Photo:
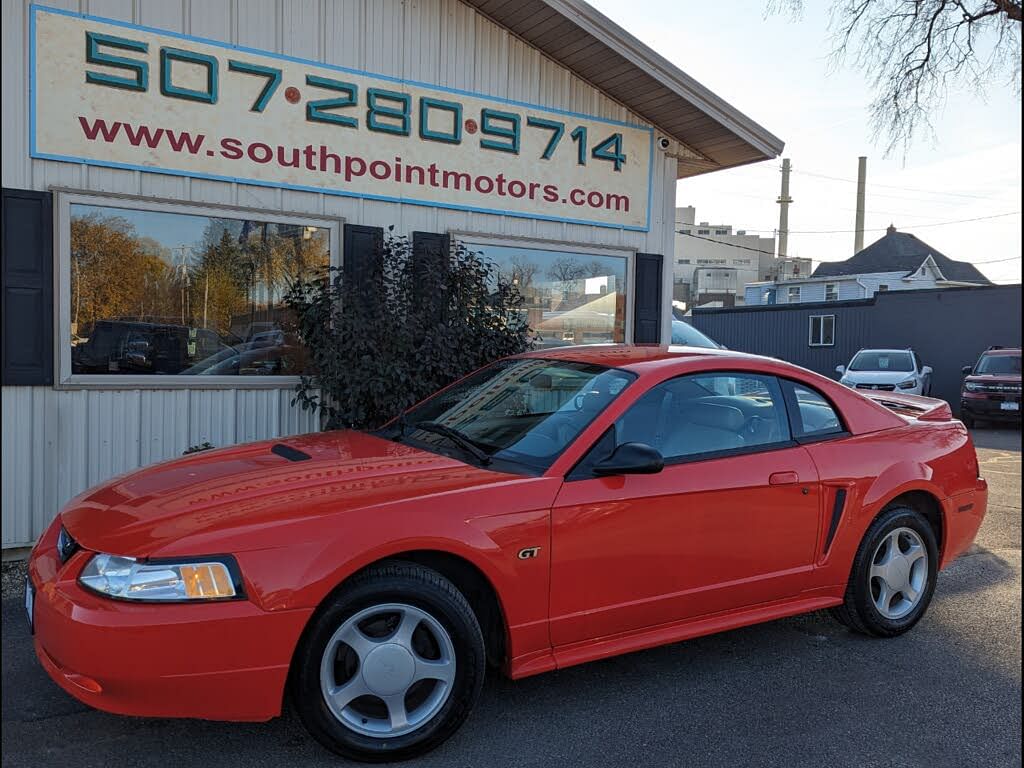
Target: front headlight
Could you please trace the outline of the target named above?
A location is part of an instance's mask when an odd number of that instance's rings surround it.
[[[100,553],[94,556],[86,565],[78,579],[83,586],[107,596],[122,599],[146,601],[180,601],[241,598],[241,586],[234,559],[226,557],[201,558],[194,561],[140,561],[130,557],[124,557]]]
[[[972,382],[967,382],[964,384],[964,388],[966,391],[973,392],[977,391],[981,388],[979,384]]]
[[[912,378],[901,382],[897,385],[899,389],[911,389],[917,386],[917,380]]]

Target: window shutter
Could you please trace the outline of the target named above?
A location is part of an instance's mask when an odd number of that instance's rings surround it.
[[[2,193],[2,286],[2,384],[7,385],[53,385],[53,230],[51,193],[3,188]]]
[[[656,344],[660,342],[662,321],[662,277],[663,255],[657,254],[637,253],[635,259],[634,324],[633,337],[635,343],[651,343]]]
[[[450,239],[448,235],[424,232],[412,232],[412,262],[415,285],[415,311],[422,313],[424,317],[444,322],[448,321],[447,303],[442,295],[445,284],[445,271],[448,267],[448,260],[450,252]]]
[[[412,232],[412,252],[414,267],[414,273],[417,277],[430,275],[432,271],[446,268],[450,247],[450,240],[449,235],[425,232]]]
[[[344,228],[343,243],[343,273],[346,279],[358,283],[367,283],[382,271],[383,228],[346,224]]]

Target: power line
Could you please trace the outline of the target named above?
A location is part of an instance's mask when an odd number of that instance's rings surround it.
[[[977,195],[965,193],[958,193],[928,189],[884,184],[868,181],[869,187],[875,187],[900,191],[921,193],[932,195],[958,197],[983,200],[995,200],[1000,198],[990,195]],[[791,171],[798,174],[839,182],[857,184],[858,180],[810,171],[805,171],[794,167]],[[777,172],[779,168],[765,165],[755,166],[756,167]],[[912,198],[899,198],[903,200]]]
[[[913,229],[950,225],[1002,218],[1010,216],[1020,215],[1021,210],[993,215],[957,220],[944,221],[913,225]],[[788,230],[788,234],[840,234],[853,233],[857,231],[853,229],[842,229],[840,230]],[[777,230],[744,228],[745,232],[761,233],[766,232],[777,232]],[[887,226],[877,228],[866,228],[864,232],[876,232],[887,231]],[[688,234],[686,231],[680,234]]]
[[[720,245],[761,254],[775,255],[771,251],[767,251],[737,244],[714,239],[714,238],[696,235],[684,230],[676,230],[676,234],[681,234],[692,238],[714,243]],[[982,265],[1001,263],[1012,261],[1021,260],[1022,256],[1014,256],[1001,259],[977,262],[964,262],[975,266]],[[914,255],[924,258],[932,254],[929,251]],[[819,263],[836,263],[824,261],[819,260]]]

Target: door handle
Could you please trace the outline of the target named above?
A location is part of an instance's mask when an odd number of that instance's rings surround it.
[[[790,471],[772,473],[769,478],[769,485],[777,485],[794,484],[799,482],[798,472]]]

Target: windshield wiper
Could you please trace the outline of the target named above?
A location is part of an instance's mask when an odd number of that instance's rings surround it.
[[[438,422],[428,420],[418,422],[414,425],[416,429],[422,430],[443,436],[474,457],[481,465],[485,466],[491,463],[491,457],[485,452],[471,442],[464,434],[453,428]]]

